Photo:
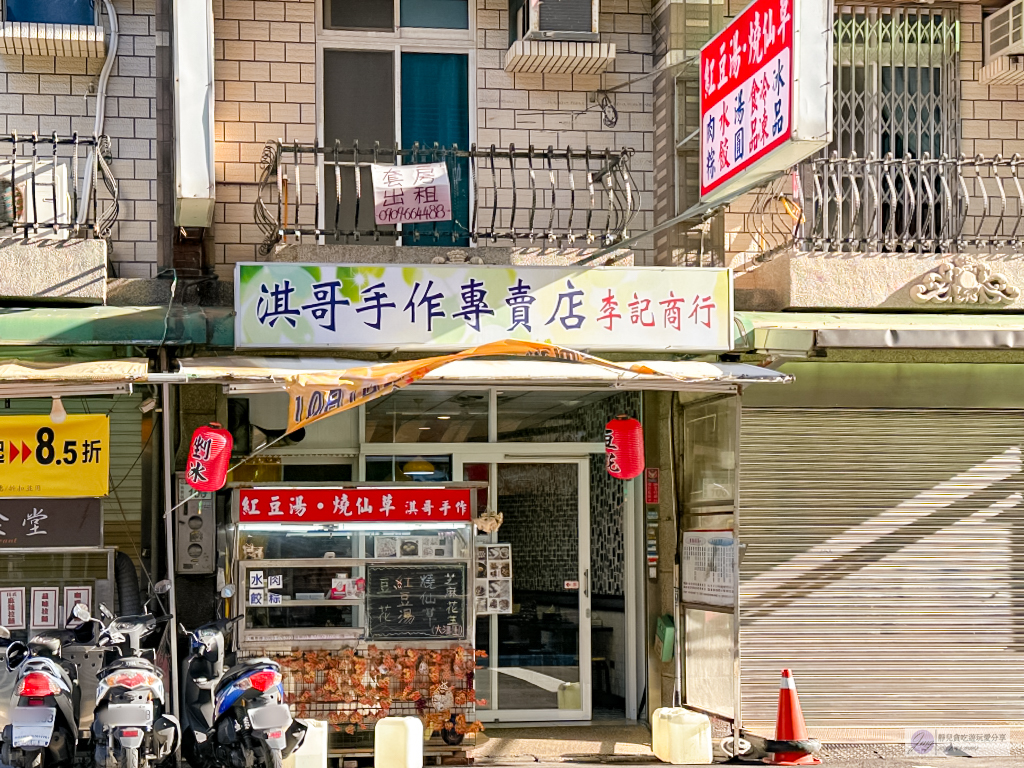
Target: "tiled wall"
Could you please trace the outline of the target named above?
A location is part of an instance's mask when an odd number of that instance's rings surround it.
[[[113,173],[119,184],[120,212],[112,237],[111,260],[116,277],[151,277],[157,273],[156,231],[156,161],[155,0],[113,0],[120,31],[117,59],[109,79],[104,132],[112,138]],[[0,55],[0,132],[78,134],[92,136],[96,104],[95,91],[104,59],[84,58]],[[103,23],[109,34],[109,24],[103,14]]]
[[[503,466],[498,475],[498,508],[505,518],[499,533],[499,540],[512,544],[513,560],[513,591],[563,592],[565,580],[578,580],[579,530],[578,525],[579,495],[576,464],[513,464]]]
[[[272,139],[312,143],[316,135],[315,1],[311,0],[213,0],[215,35],[215,119],[217,199],[213,234],[213,259],[221,279],[231,279],[234,262],[255,260],[257,244],[264,239],[252,219],[260,161],[265,141]]]

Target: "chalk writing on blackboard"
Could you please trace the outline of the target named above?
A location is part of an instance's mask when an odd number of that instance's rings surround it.
[[[368,636],[373,639],[390,638],[425,639],[463,639],[466,635],[467,595],[467,573],[465,564],[454,563],[446,565],[367,565],[366,607],[369,631]]]

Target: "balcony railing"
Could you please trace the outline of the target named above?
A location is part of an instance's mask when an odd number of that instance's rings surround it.
[[[1014,253],[1024,250],[1024,157],[928,157],[841,158],[834,155],[801,163],[791,174],[756,191],[742,227],[752,238],[753,263],[766,260],[779,251],[791,247],[804,251],[859,253],[953,253],[957,252]]]
[[[610,245],[624,238],[640,206],[640,196],[628,167],[633,150],[592,150],[479,147],[423,147],[415,143],[411,148],[307,145],[267,142],[261,162],[262,172],[254,211],[255,221],[266,237],[260,251],[268,255],[278,243],[310,238],[321,243],[388,243],[401,236],[403,244],[448,245],[507,242],[581,247]],[[395,226],[376,224],[370,168],[372,164],[446,163],[454,214],[451,222]]]
[[[110,167],[110,142],[108,137],[57,136],[21,135],[16,133],[0,137],[0,233],[11,230],[16,235],[49,235],[105,238],[109,236],[118,215],[118,186]]]

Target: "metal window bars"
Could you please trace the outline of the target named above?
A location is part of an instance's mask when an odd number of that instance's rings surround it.
[[[386,242],[401,235],[404,244],[450,244],[507,241],[569,246],[606,246],[623,239],[640,206],[640,194],[629,170],[633,149],[611,150],[497,147],[426,147],[415,143],[410,148],[332,144],[328,146],[268,141],[264,147],[254,218],[265,238],[260,250],[265,255],[286,238],[312,237],[325,243]],[[371,164],[392,165],[443,161],[447,165],[454,211],[452,222],[398,226],[378,226],[373,215],[373,191],[368,171]]]
[[[0,139],[0,230],[9,229],[27,236],[42,234],[68,236],[88,232],[99,238],[109,237],[118,215],[118,186],[110,167],[111,151],[108,136],[83,137],[76,133],[69,136],[12,133]],[[98,189],[101,180],[106,191],[104,196]],[[85,192],[80,192],[80,183]]]
[[[882,158],[830,157],[806,161],[784,180],[768,185],[756,194],[746,226],[769,234],[755,244],[759,254],[754,261],[763,261],[782,248],[794,246],[801,251],[860,253],[949,253],[964,252],[1017,253],[1024,250],[1024,160],[1021,156],[929,157],[927,153],[920,158],[886,156]]]

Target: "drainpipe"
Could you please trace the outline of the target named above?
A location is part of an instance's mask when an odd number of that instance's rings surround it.
[[[161,386],[161,397],[163,410],[162,431],[164,466],[164,525],[166,544],[166,557],[168,578],[171,585],[168,595],[169,611],[173,619],[170,635],[170,666],[171,684],[167,687],[171,694],[171,711],[177,718],[179,714],[178,659],[177,642],[176,593],[174,570],[175,551],[173,538],[174,522],[171,511],[174,507],[173,494],[173,459],[171,439],[170,384],[164,382]],[[166,368],[165,352],[161,349],[161,357]]]
[[[102,134],[105,121],[105,105],[108,81],[118,52],[119,36],[118,16],[110,0],[104,0],[104,4],[111,28],[107,55],[98,82],[96,96],[96,112],[94,126],[94,138],[98,138]],[[88,214],[89,207],[87,203],[92,190],[93,169],[96,163],[96,155],[100,148],[95,144],[91,149],[87,157],[84,170],[81,200],[77,225],[80,227],[85,225]]]

